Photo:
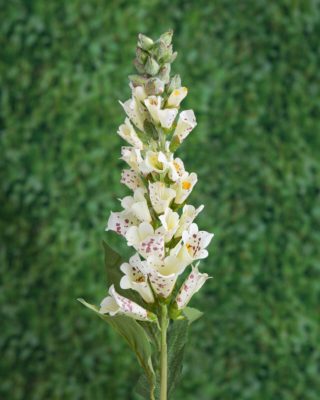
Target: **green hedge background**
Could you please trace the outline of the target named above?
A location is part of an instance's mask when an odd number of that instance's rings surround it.
[[[238,1],[107,0],[29,1],[1,1],[0,48],[1,115],[0,120],[1,254],[0,398],[4,400],[134,399],[132,389],[139,372],[127,347],[109,328],[75,301],[79,296],[97,304],[107,292],[101,243],[108,214],[119,206],[117,199],[128,192],[119,183],[122,162],[118,158],[122,142],[115,132],[125,118],[117,99],[126,100],[130,94],[126,75],[131,74],[137,33],[142,32],[154,37],[171,27],[175,30],[174,44],[179,56],[173,67],[190,91],[183,107],[195,109],[199,125],[180,151],[188,169],[198,172],[199,182],[192,196],[193,203],[207,205],[199,220],[200,227],[215,232],[210,255],[203,266],[213,277],[191,303],[206,313],[193,327],[186,356],[182,382],[173,399],[178,400],[318,400],[320,391],[320,328],[319,324],[320,276],[319,191],[320,174],[319,97],[320,67],[320,4],[318,0]]]

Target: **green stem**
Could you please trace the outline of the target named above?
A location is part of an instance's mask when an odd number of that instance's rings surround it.
[[[167,314],[168,314],[166,305],[161,305],[161,319],[160,323],[161,329],[161,336],[160,369],[160,400],[167,400],[167,377],[168,373],[167,368],[168,368],[167,363],[167,335],[168,321]]]

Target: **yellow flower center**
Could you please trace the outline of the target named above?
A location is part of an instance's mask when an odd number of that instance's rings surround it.
[[[191,183],[187,181],[183,181],[182,184],[182,188],[185,190],[189,190],[191,186]]]

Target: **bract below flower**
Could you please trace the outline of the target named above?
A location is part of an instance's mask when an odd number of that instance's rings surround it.
[[[200,289],[209,277],[207,273],[200,273],[197,266],[193,266],[190,275],[186,279],[182,285],[176,297],[175,302],[178,309],[182,309],[186,307],[193,295],[200,290]]]
[[[112,316],[119,314],[125,315],[134,319],[144,321],[153,321],[157,318],[154,314],[148,311],[131,300],[124,297],[117,293],[113,284],[109,289],[109,295],[101,301],[99,312],[102,314],[108,314]]]

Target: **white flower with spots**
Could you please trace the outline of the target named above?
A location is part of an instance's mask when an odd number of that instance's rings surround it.
[[[118,314],[127,316],[133,318],[137,320],[146,321],[152,321],[156,319],[155,315],[137,304],[131,300],[122,296],[116,292],[113,284],[109,289],[109,295],[101,301],[99,312],[102,314],[109,314],[110,316],[114,316]]]
[[[120,287],[123,289],[132,289],[138,292],[146,303],[154,303],[154,298],[153,293],[149,285],[148,280],[148,276],[145,271],[139,255],[136,254],[130,258],[129,263],[123,263],[120,267],[120,269],[124,274],[120,282]]]
[[[161,214],[165,212],[165,210],[169,207],[171,202],[172,202],[176,195],[176,191],[173,189],[169,187],[163,182],[157,181],[159,182],[149,183],[149,191],[150,199],[152,206],[157,214]]]
[[[130,144],[134,147],[140,150],[144,149],[143,148],[143,144],[139,137],[138,136],[129,119],[130,118],[126,118],[124,124],[120,125],[118,132],[119,136],[121,137]]]
[[[163,258],[165,253],[165,249],[164,236],[159,232],[154,230],[151,224],[146,222],[143,222],[137,226],[131,226],[126,232],[127,245],[134,247],[137,252],[143,257],[147,258],[149,255],[154,254],[159,258]]]
[[[192,266],[192,270],[191,272],[182,285],[176,297],[175,302],[178,309],[182,309],[187,306],[192,297],[195,293],[199,291],[209,277],[207,273],[200,273],[197,266]]]

